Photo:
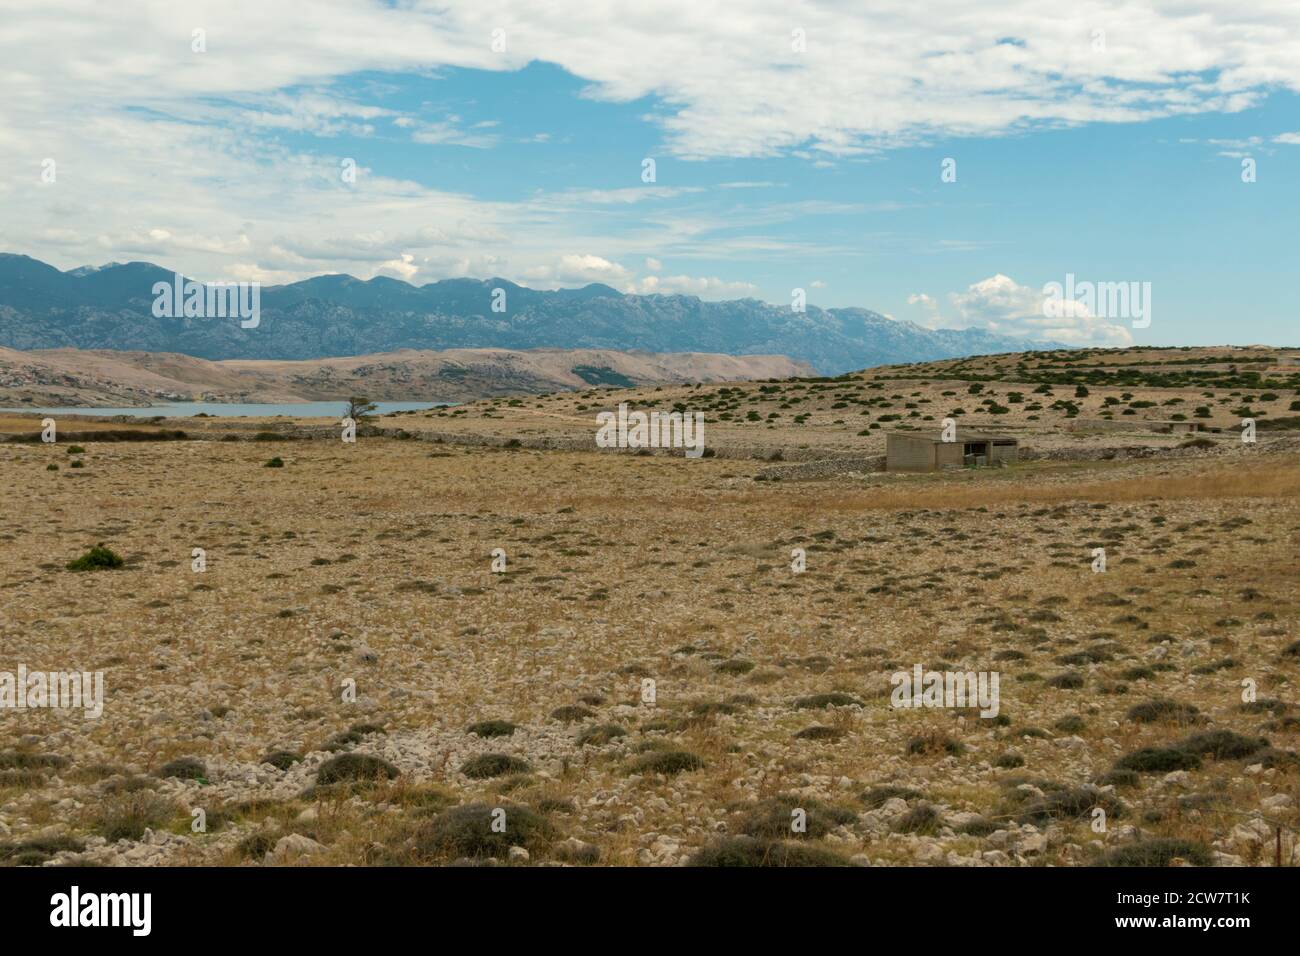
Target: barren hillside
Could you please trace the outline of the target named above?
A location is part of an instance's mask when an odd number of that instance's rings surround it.
[[[624,386],[666,383],[716,381],[813,374],[808,364],[773,355],[734,356],[705,353],[664,353],[547,349],[520,351],[497,349],[411,350],[308,361],[237,360],[211,361],[174,353],[64,349],[21,351],[0,348],[0,404],[13,407],[79,405],[146,405],[173,400],[244,402],[282,402],[338,399],[360,393],[374,400],[460,402],[486,397],[557,391],[604,384]]]

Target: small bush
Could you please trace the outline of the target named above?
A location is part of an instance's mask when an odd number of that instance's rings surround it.
[[[461,764],[460,772],[472,779],[485,779],[509,774],[526,773],[531,769],[527,761],[505,754],[491,753],[476,756]]]
[[[77,572],[121,568],[124,564],[123,558],[114,551],[101,543],[92,547],[81,556],[69,562],[66,566],[67,570]]]
[[[141,840],[146,829],[157,829],[167,824],[177,813],[177,807],[170,801],[153,792],[141,790],[129,793],[109,800],[102,806],[96,828],[100,835],[111,842],[119,840]]]
[[[273,850],[279,835],[264,829],[256,831],[239,842],[236,848],[237,853],[244,858],[258,860],[264,859],[265,855]]]
[[[38,837],[14,843],[0,843],[0,861],[11,862],[20,866],[39,865],[59,852],[82,852],[86,849],[83,842],[73,837],[60,835],[47,837]]]
[[[67,766],[71,763],[68,758],[54,754],[39,754],[22,751],[5,751],[0,753],[0,770],[33,770],[60,769]]]
[[[912,738],[907,745],[906,752],[910,755],[924,755],[943,754],[955,756],[963,753],[962,745],[943,734],[933,733]]]
[[[1252,738],[1227,730],[1213,730],[1204,733],[1193,735],[1178,743],[1177,747],[1190,753],[1215,759],[1238,759],[1254,755],[1269,746],[1269,741],[1264,738]]]
[[[626,736],[627,732],[624,728],[616,724],[600,724],[584,728],[577,736],[576,741],[579,746],[602,746],[608,744],[617,738]]]
[[[495,807],[482,802],[455,807],[445,811],[418,829],[413,836],[414,851],[417,859],[429,859],[506,857],[511,846],[521,846],[533,853],[544,851],[556,838],[556,831],[546,819],[526,807],[511,805]],[[504,811],[504,831],[493,832],[494,811],[498,809]],[[497,813],[494,819],[501,819],[502,815]]]
[[[483,738],[491,738],[511,736],[518,727],[509,721],[499,720],[487,720],[474,723],[467,728],[467,732]]]
[[[739,675],[745,674],[753,670],[755,666],[754,662],[741,659],[731,659],[720,662],[714,666],[714,670],[720,673]]]
[[[738,825],[737,832],[752,837],[781,838],[820,838],[836,827],[854,822],[857,814],[852,810],[827,805],[813,798],[789,794],[782,794],[762,801],[747,810]],[[805,833],[792,832],[793,812],[799,809],[804,811]]]
[[[169,778],[199,780],[206,780],[207,770],[203,762],[193,757],[182,757],[164,764],[158,771],[158,777]]]
[[[297,753],[285,750],[276,750],[263,755],[259,760],[259,764],[270,764],[280,770],[288,770],[293,764],[302,760],[302,756]]]
[[[1133,706],[1126,714],[1128,721],[1139,723],[1167,722],[1180,723],[1192,723],[1199,719],[1199,711],[1194,705],[1181,703],[1167,699],[1159,698]]]
[[[842,867],[852,865],[841,856],[820,848],[793,843],[739,836],[722,838],[697,852],[689,861],[690,866],[705,867]]]
[[[1198,769],[1202,763],[1198,755],[1176,747],[1145,747],[1121,757],[1114,765],[1117,770],[1132,770],[1138,772],[1165,772]]]
[[[794,734],[795,739],[822,741],[832,741],[841,739],[847,734],[843,729],[821,725],[811,725]]]
[[[1075,819],[1088,816],[1094,808],[1101,807],[1111,819],[1123,816],[1123,805],[1112,796],[1092,787],[1079,787],[1057,791],[1035,800],[1026,805],[1019,819],[1021,823],[1041,824],[1054,820]]]
[[[398,769],[386,760],[370,755],[354,753],[344,753],[327,760],[317,771],[316,780],[318,784],[323,785],[353,781],[367,782],[377,780],[381,778],[392,779],[399,775]]]
[[[646,753],[634,760],[630,766],[630,772],[643,774],[654,773],[671,776],[686,771],[694,771],[704,767],[705,763],[701,758],[687,751],[661,751]]]
[[[897,798],[907,801],[921,797],[921,792],[914,789],[892,785],[886,785],[873,788],[863,793],[860,798],[869,809],[877,809],[890,799]]]
[[[1066,672],[1053,676],[1045,681],[1046,685],[1058,689],[1080,689],[1084,687],[1085,681],[1084,676],[1076,672]]]
[[[1212,866],[1214,861],[1211,850],[1203,844],[1185,840],[1165,838],[1142,840],[1113,849],[1102,858],[1103,865],[1134,867],[1167,867],[1177,858],[1195,866]]]
[[[922,803],[911,809],[899,819],[896,825],[897,832],[931,835],[937,832],[942,823],[941,816],[933,806],[927,803]]]
[[[272,458],[265,462],[263,467],[272,468],[280,468],[284,467],[284,461],[278,456]]]

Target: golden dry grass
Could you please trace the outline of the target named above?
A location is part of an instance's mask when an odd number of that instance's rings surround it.
[[[48,711],[23,714],[23,731],[73,763],[67,777],[3,791],[15,835],[55,825],[84,835],[91,822],[56,809],[67,797],[91,807],[102,794],[81,772],[99,762],[147,775],[172,758],[196,755],[209,766],[210,783],[157,783],[182,808],[258,798],[267,805],[204,837],[189,836],[179,815],[164,859],[185,863],[256,862],[237,847],[265,823],[277,837],[296,831],[322,843],[316,864],[408,860],[407,838],[430,803],[571,801],[572,810],[547,812],[558,831],[598,847],[603,863],[670,865],[741,820],[739,806],[790,791],[862,813],[821,843],[839,854],[905,864],[944,861],[1088,863],[1098,851],[1132,839],[1123,826],[1215,844],[1245,861],[1256,849],[1224,841],[1270,797],[1300,798],[1294,768],[1248,770],[1248,761],[1208,761],[1179,787],[1150,776],[1121,793],[1131,812],[1102,837],[1075,819],[1058,823],[1049,846],[1020,855],[960,833],[923,838],[892,833],[887,819],[865,812],[857,796],[873,784],[912,786],[950,814],[1016,815],[1006,782],[1018,776],[1076,787],[1106,772],[1124,752],[1181,738],[1187,729],[1127,721],[1132,704],[1157,696],[1195,704],[1214,726],[1268,736],[1275,748],[1295,750],[1298,730],[1275,714],[1241,709],[1242,679],[1292,707],[1300,660],[1284,654],[1300,619],[1296,590],[1297,458],[1263,454],[1229,469],[1213,460],[1111,462],[1083,467],[1045,463],[948,476],[753,483],[761,462],[442,447],[424,442],[364,439],[360,442],[89,444],[80,473],[44,471],[67,456],[61,447],[0,446],[0,481],[25,491],[26,509],[0,518],[1,635],[12,665],[104,669],[110,700],[98,722]],[[890,706],[888,674],[916,663],[1002,672],[1002,727],[945,711],[900,711]],[[386,728],[353,747],[397,763],[403,776],[362,795],[305,795],[326,740],[361,721]],[[493,751],[521,756],[533,766],[523,781],[471,780],[457,771],[469,757]],[[706,767],[664,779],[627,772],[644,747],[689,751]],[[62,565],[97,540],[128,558],[123,571],[73,575]],[[966,746],[961,755],[907,755],[909,739],[935,732]],[[579,746],[577,731],[595,722],[621,724],[628,734],[602,746]],[[309,756],[288,773],[257,768],[258,756],[282,746]],[[799,698],[836,691],[854,696],[861,707],[801,710]],[[510,719],[519,731],[484,741],[465,729],[483,719]],[[798,741],[793,735],[814,723],[846,731],[838,741]],[[585,698],[594,716],[570,725],[550,715]],[[1046,679],[1073,668],[1086,678],[1081,691],[1052,688]],[[1107,574],[1089,572],[1090,549],[1100,543],[1111,553]],[[1110,656],[1082,666],[1058,659],[1100,645]],[[1226,803],[1188,811],[1178,797],[1220,795]],[[1025,756],[1020,771],[993,766],[1007,749]],[[207,549],[208,571],[190,571],[190,548]],[[807,549],[808,571],[790,572],[792,548]],[[509,554],[506,574],[490,572],[493,547]],[[357,681],[358,703],[340,701],[342,680]],[[1295,802],[1266,815],[1296,826]],[[645,677],[657,681],[655,707],[640,700]],[[1070,714],[1085,720],[1078,733],[1053,729]],[[272,454],[285,458],[284,470],[261,467]],[[718,669],[735,658],[753,669]]]

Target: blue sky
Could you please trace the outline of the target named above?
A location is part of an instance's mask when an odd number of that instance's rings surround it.
[[[508,4],[330,3],[277,47],[278,12],[239,0],[219,14],[200,4],[143,3],[87,41],[60,25],[104,16],[94,5],[61,0],[0,30],[11,98],[0,115],[1,199],[11,213],[0,225],[0,245],[65,267],[143,258],[204,278],[252,278],[270,284],[327,272],[397,276],[419,283],[460,275],[503,277],[540,288],[602,281],[628,292],[675,292],[786,303],[798,286],[815,306],[861,306],[933,327],[983,327],[1083,344],[1298,343],[1290,290],[1300,198],[1300,18],[1286,4],[1265,3],[1240,23],[1231,4],[1190,2],[1187,17],[1117,0],[1080,21],[1074,6],[1008,4],[1004,15],[941,2],[953,14],[928,20],[901,3],[875,22],[848,15],[835,4],[757,2],[742,15],[729,5],[666,2],[660,13],[593,14],[577,4],[554,3],[547,20]],[[1079,310],[1048,330],[1040,320],[1043,284],[1077,280],[1151,283],[1151,327]],[[78,83],[61,86],[39,44],[66,44]],[[45,159],[58,161],[57,182],[33,184]],[[956,160],[956,182],[940,181],[944,158]],[[644,158],[656,160],[656,182],[641,182]],[[1242,158],[1256,162],[1256,182],[1242,182]],[[336,175],[345,159],[359,168],[354,183]],[[506,50],[492,47],[492,30],[505,30]],[[805,31],[806,49],[793,50],[792,31]]]
[[[522,203],[538,192],[638,189],[642,157],[656,157],[657,186],[702,191],[636,203],[635,210],[615,209],[601,230],[635,237],[647,216],[705,215],[720,223],[710,234],[724,239],[771,238],[780,248],[712,254],[707,241],[673,254],[650,242],[636,249],[641,256],[659,258],[665,271],[716,276],[729,283],[755,285],[757,298],[783,303],[795,287],[809,288],[809,301],[826,307],[861,306],[923,322],[925,309],[907,299],[924,292],[936,298],[1000,272],[1037,287],[1073,272],[1080,278],[1151,281],[1155,296],[1151,328],[1133,331],[1138,344],[1190,344],[1238,341],[1242,328],[1256,329],[1261,341],[1300,342],[1295,302],[1278,289],[1296,254],[1295,223],[1300,221],[1300,146],[1270,141],[1300,126],[1300,97],[1278,92],[1250,110],[970,137],[943,137],[919,146],[819,163],[799,156],[684,161],[664,154],[653,97],[617,105],[582,98],[584,83],[554,66],[535,63],[514,74],[455,69],[438,78],[358,77],[387,86],[392,107],[443,123],[451,116],[467,136],[491,138],[491,145],[415,144],[402,137],[341,137],[340,145],[393,175],[491,200]],[[940,181],[944,158],[956,159],[956,182]],[[1242,182],[1242,157],[1256,160],[1256,181]],[[957,318],[942,300],[938,314]]]

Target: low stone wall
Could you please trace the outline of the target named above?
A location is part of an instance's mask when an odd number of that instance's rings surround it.
[[[1039,450],[1021,446],[1019,458],[1024,461],[1045,460],[1092,460],[1223,457],[1239,454],[1261,454],[1300,451],[1300,436],[1260,433],[1256,444],[1245,444],[1227,437],[1221,438],[1209,447],[1192,447],[1137,445],[1046,449]],[[1186,436],[1190,439],[1209,437],[1202,434]]]
[[[590,437],[582,438],[554,436],[538,437],[506,437],[455,432],[417,431],[407,432],[399,428],[373,428],[369,432],[397,439],[403,433],[411,440],[466,446],[611,453],[615,454],[684,456],[684,448],[601,448],[595,445],[594,431]],[[766,446],[726,444],[711,444],[705,439],[705,457],[724,459],[778,461],[820,461],[828,456],[824,449],[783,449]]]
[[[770,467],[762,470],[755,478],[759,480],[815,480],[849,475],[885,471],[886,455],[876,455],[865,457],[852,457],[820,459],[802,463]]]

